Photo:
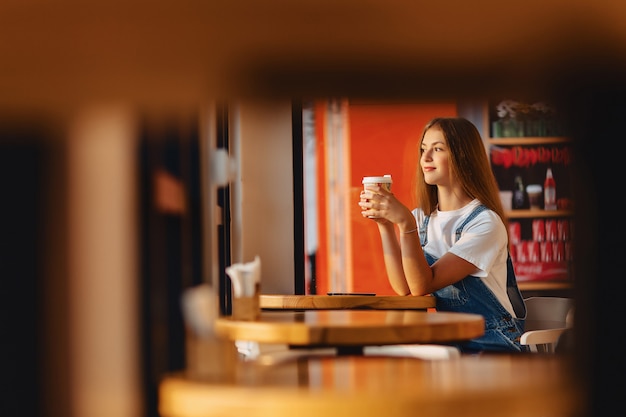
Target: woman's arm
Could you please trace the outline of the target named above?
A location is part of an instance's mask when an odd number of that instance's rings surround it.
[[[401,247],[403,270],[412,295],[423,295],[432,293],[440,289],[459,281],[476,270],[476,266],[452,253],[448,252],[435,262],[429,266],[421,246],[416,232],[411,236],[401,236]]]
[[[401,295],[423,295],[428,294],[459,281],[476,270],[475,266],[469,262],[451,253],[447,253],[429,267],[421,246],[415,219],[410,211],[390,193],[375,187],[362,193],[360,204],[363,217],[375,216],[374,220],[378,225],[382,243],[384,260],[389,281],[395,292]],[[398,226],[400,236],[399,241],[394,228],[394,224]]]
[[[382,244],[384,261],[389,282],[396,293],[400,295],[407,295],[411,293],[404,273],[401,256],[401,251],[399,243],[397,239],[393,223],[378,223]]]
[[[395,292],[401,295],[426,295],[459,281],[476,270],[476,266],[452,253],[447,253],[432,265],[428,264],[421,246],[417,231],[409,233],[400,232],[400,243],[398,241],[392,224],[388,223],[384,225],[378,224],[382,242],[384,260],[389,281]]]

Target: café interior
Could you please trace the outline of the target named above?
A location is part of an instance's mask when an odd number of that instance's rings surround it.
[[[621,144],[626,103],[626,7],[619,2],[529,0],[519,5],[490,0],[429,2],[328,0],[199,2],[58,0],[1,3],[0,148],[2,188],[3,344],[5,379],[0,415],[61,417],[280,416],[285,415],[414,416],[486,415],[587,417],[625,415],[619,380],[624,370],[624,339],[614,327],[624,315],[619,301],[606,296],[623,294],[624,222],[620,220],[617,181],[623,178]],[[364,350],[320,354],[286,347],[289,358],[268,364],[247,360],[240,340],[250,326],[230,320],[234,301],[227,266],[261,259],[260,295],[305,295],[355,291],[391,295],[373,253],[362,254],[377,245],[375,235],[357,233],[366,223],[354,221],[361,176],[394,173],[394,192],[410,188],[411,149],[389,142],[411,130],[406,141],[414,140],[428,118],[440,115],[462,116],[474,122],[486,139],[491,133],[488,104],[505,97],[556,102],[565,116],[574,161],[566,178],[574,205],[573,278],[563,287],[528,286],[524,296],[568,297],[576,303],[575,320],[566,349],[555,353],[442,358],[363,354]],[[430,306],[414,312],[408,310],[328,311],[328,335],[350,346],[360,336],[331,327],[349,315],[384,314],[391,326],[413,324],[413,316],[443,317]],[[183,296],[198,288],[209,288],[208,313],[199,320],[222,330],[204,338],[183,311]],[[307,157],[312,128],[323,141],[327,166],[336,168],[335,176],[322,176]],[[311,242],[312,212],[325,224],[324,242]],[[349,154],[359,147],[356,128],[370,133],[368,150],[359,149],[360,166]],[[348,201],[336,197],[337,178],[347,178]],[[252,331],[261,342],[247,344],[262,349],[268,330]],[[312,199],[308,186],[327,192]],[[351,215],[329,215],[333,207]],[[299,312],[300,321],[317,312]]]

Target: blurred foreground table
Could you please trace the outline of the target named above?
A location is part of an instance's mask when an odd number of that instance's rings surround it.
[[[307,311],[262,311],[259,319],[252,321],[235,320],[230,317],[219,317],[215,323],[215,334],[232,341],[250,341],[275,344],[287,344],[294,347],[336,347],[339,354],[362,354],[364,346],[419,343],[446,343],[472,339],[484,335],[484,319],[481,315],[446,312],[433,312],[406,310],[309,310]]]
[[[436,299],[432,296],[390,296],[340,295],[293,295],[271,294],[262,294],[260,297],[260,305],[262,309],[271,310],[312,310],[335,309],[379,309],[424,310],[435,307]]]
[[[501,355],[466,355],[454,360],[426,361],[406,358],[349,356],[325,357],[305,357],[298,360],[267,366],[252,362],[239,362],[227,380],[216,378],[191,378],[183,373],[164,377],[159,388],[159,409],[161,417],[242,417],[321,417],[325,416],[394,417],[494,416],[521,417],[535,416],[570,417],[586,408],[585,395],[580,379],[574,376],[565,357],[544,355]]]

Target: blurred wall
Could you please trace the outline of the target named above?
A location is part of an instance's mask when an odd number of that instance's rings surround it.
[[[233,262],[250,262],[257,255],[261,257],[262,273],[261,292],[266,293],[276,293],[293,294],[295,277],[294,254],[294,204],[291,105],[291,100],[252,100],[238,103],[238,122],[240,126],[241,154],[240,158],[241,182],[242,231],[241,242],[233,241],[233,246],[241,245],[242,260],[233,259]]]

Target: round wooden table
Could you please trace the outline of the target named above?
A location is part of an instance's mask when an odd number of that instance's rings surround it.
[[[295,347],[336,347],[339,354],[362,354],[364,346],[421,343],[446,343],[472,339],[484,335],[484,319],[481,315],[446,312],[433,312],[406,310],[309,310],[305,311],[263,311],[257,321],[240,321],[227,317],[218,318],[215,323],[215,334],[233,341],[253,341],[262,343],[285,344]]]
[[[241,417],[311,417],[334,416],[377,417],[410,417],[414,416],[441,417],[457,416],[476,417],[503,415],[510,417],[545,416],[570,417],[585,409],[586,401],[583,381],[574,374],[564,358],[553,355],[492,355],[465,355],[455,360],[426,361],[406,358],[354,356],[306,358],[270,366],[247,362],[239,363],[226,378],[192,378],[184,373],[168,376],[161,381],[159,388],[159,415],[166,417]]]
[[[260,297],[260,305],[262,309],[269,310],[312,310],[335,309],[387,309],[410,310],[425,310],[435,307],[435,297],[431,296],[390,296],[336,295],[293,295],[271,294],[262,294]]]

